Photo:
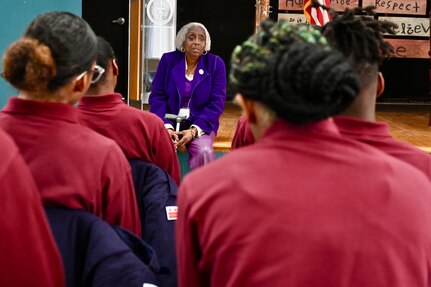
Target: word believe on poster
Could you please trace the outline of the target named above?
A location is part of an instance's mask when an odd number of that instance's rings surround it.
[[[402,58],[416,58],[429,59],[428,52],[430,48],[430,40],[421,40],[399,39],[384,39],[392,45],[394,49],[395,57]]]
[[[429,18],[420,18],[398,17],[386,17],[383,16],[378,19],[384,21],[389,21],[394,23],[398,26],[395,30],[396,36],[411,37],[429,37],[430,33],[430,22]]]

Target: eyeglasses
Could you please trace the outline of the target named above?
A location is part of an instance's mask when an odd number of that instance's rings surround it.
[[[99,81],[103,74],[104,74],[105,70],[105,69],[98,65],[95,65],[91,82],[91,84],[93,84]],[[76,77],[76,81],[80,80],[83,77],[89,72],[87,71],[85,71],[80,74],[80,75]]]
[[[104,74],[105,70],[105,69],[98,65],[95,65],[93,73],[93,76],[91,82],[93,84],[99,81],[103,74]]]

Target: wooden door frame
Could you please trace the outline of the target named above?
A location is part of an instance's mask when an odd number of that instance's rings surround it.
[[[270,0],[256,0],[255,3],[256,10],[255,13],[255,27],[254,31],[257,32],[258,28],[262,22],[269,18],[270,10],[271,12]]]
[[[143,0],[130,0],[129,9],[129,86],[129,94],[128,98],[137,101],[141,101],[141,93],[142,87],[141,78],[142,68],[141,64],[142,44],[142,35],[141,30],[142,20]]]

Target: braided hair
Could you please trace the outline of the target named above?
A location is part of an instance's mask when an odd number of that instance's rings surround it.
[[[355,98],[359,89],[359,83],[356,74],[341,53],[334,51],[330,49],[325,38],[314,27],[307,25],[292,25],[284,21],[274,22],[267,20],[261,24],[261,31],[251,37],[241,45],[235,48],[231,60],[230,84],[234,92],[242,94],[245,98],[263,103],[280,117],[291,123],[298,124],[313,122],[337,114],[346,108]]]
[[[398,25],[388,21],[380,21],[374,18],[375,13],[373,5],[364,8],[346,9],[341,16],[336,11],[329,9],[333,20],[322,27],[322,33],[327,38],[330,45],[348,57],[352,64],[360,74],[367,73],[364,69],[367,65],[381,65],[384,59],[392,56],[394,52],[390,43],[384,41],[383,34],[395,34],[394,30]]]

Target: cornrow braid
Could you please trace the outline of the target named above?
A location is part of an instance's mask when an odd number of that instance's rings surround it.
[[[245,98],[261,102],[286,121],[297,124],[312,122],[331,116],[340,112],[350,104],[356,96],[359,89],[359,82],[355,73],[341,53],[331,50],[327,45],[326,39],[314,27],[307,25],[292,25],[284,21],[276,22],[264,21],[260,32],[252,36],[241,45],[236,47],[232,55],[230,77],[230,84],[235,92],[241,93]]]
[[[342,15],[331,9],[330,12],[333,20],[322,27],[322,32],[328,40],[329,44],[334,48],[340,51],[351,60],[353,65],[358,69],[366,63],[380,65],[384,59],[392,56],[394,52],[393,48],[390,43],[386,42],[383,37],[384,34],[395,34],[394,29],[398,26],[391,22],[374,19],[375,11],[375,6],[368,6],[364,8],[346,9]]]
[[[261,96],[261,74],[267,73],[266,69],[269,58],[271,58],[274,52],[281,49],[285,49],[294,42],[307,42],[322,45],[327,45],[326,39],[322,36],[320,32],[308,25],[292,25],[285,21],[280,21],[276,23],[270,20],[261,23],[261,31],[253,35],[241,45],[238,45],[234,50],[231,59],[231,72],[229,76],[229,83],[233,90],[239,89],[246,93],[250,98],[257,99]]]

